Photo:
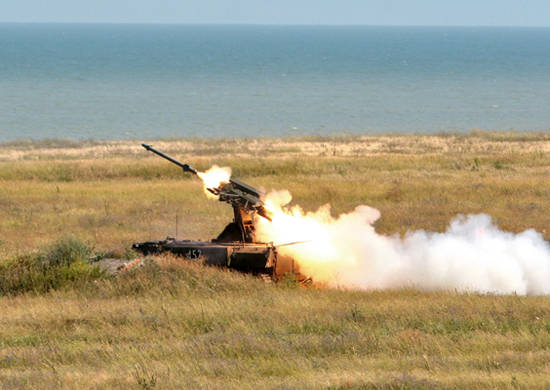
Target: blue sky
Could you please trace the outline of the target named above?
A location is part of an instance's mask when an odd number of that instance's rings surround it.
[[[113,22],[136,23],[240,23],[267,24],[355,24],[378,25],[463,25],[516,26],[550,26],[550,0],[345,0],[87,0],[0,0],[0,21],[7,22]]]

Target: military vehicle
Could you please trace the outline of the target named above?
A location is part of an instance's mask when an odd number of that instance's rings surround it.
[[[133,243],[133,249],[147,255],[168,252],[183,256],[188,259],[202,259],[205,264],[226,267],[245,272],[249,272],[277,280],[287,273],[299,275],[298,268],[293,259],[277,252],[278,247],[272,243],[259,242],[256,238],[255,231],[255,221],[256,215],[271,221],[271,213],[265,207],[263,200],[264,194],[251,186],[236,179],[229,179],[229,181],[220,183],[217,188],[206,188],[209,192],[218,197],[218,200],[230,204],[233,209],[234,218],[217,237],[209,241],[178,240],[174,238],[168,237],[164,240]],[[146,144],[141,144],[145,149],[152,152],[182,168],[184,173],[199,175],[198,171],[188,164],[184,164]],[[292,245],[300,243],[286,243],[285,245]]]

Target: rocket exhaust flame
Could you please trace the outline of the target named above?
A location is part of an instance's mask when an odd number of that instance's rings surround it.
[[[218,189],[221,185],[229,183],[231,175],[231,169],[228,167],[219,167],[215,165],[209,169],[205,172],[197,172],[197,175],[202,179],[204,187],[204,191],[209,198],[216,198],[215,194],[212,190]]]
[[[421,230],[408,232],[403,239],[397,235],[389,236],[377,234],[372,224],[381,216],[379,210],[366,206],[358,206],[353,212],[332,218],[328,204],[315,212],[306,213],[299,207],[285,208],[292,198],[287,190],[268,194],[265,201],[267,207],[273,214],[272,223],[258,217],[256,226],[260,240],[276,242],[307,241],[299,245],[280,247],[280,253],[291,256],[299,263],[301,273],[329,286],[364,289],[377,289],[411,287],[427,290],[454,290],[464,292],[531,295],[550,294],[550,246],[539,233],[531,229],[518,234],[500,231],[486,214],[454,217],[445,233],[428,232]]]

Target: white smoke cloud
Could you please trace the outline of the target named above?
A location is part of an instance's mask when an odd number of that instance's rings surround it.
[[[352,212],[332,219],[327,205],[314,213],[304,213],[298,207],[289,210],[281,208],[290,201],[290,193],[279,192],[267,197],[268,201],[277,205],[273,223],[263,221],[258,224],[259,238],[277,243],[310,240],[308,243],[281,247],[280,252],[293,256],[299,262],[302,272],[316,280],[332,286],[365,289],[377,289],[413,287],[425,290],[446,290],[502,294],[537,295],[550,294],[550,247],[541,234],[532,229],[516,234],[499,230],[492,222],[490,216],[482,214],[478,215],[456,216],[444,233],[429,232],[422,230],[408,232],[402,239],[399,235],[389,236],[378,234],[372,225],[380,216],[380,211],[366,206],[359,206]]]

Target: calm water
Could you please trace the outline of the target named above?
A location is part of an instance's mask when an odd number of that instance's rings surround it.
[[[352,133],[469,131],[474,128],[505,130],[550,130],[550,29],[502,28],[342,27],[131,25],[0,24],[0,142],[22,138],[61,138],[78,139],[145,138],[198,135],[205,136],[237,136]]]

